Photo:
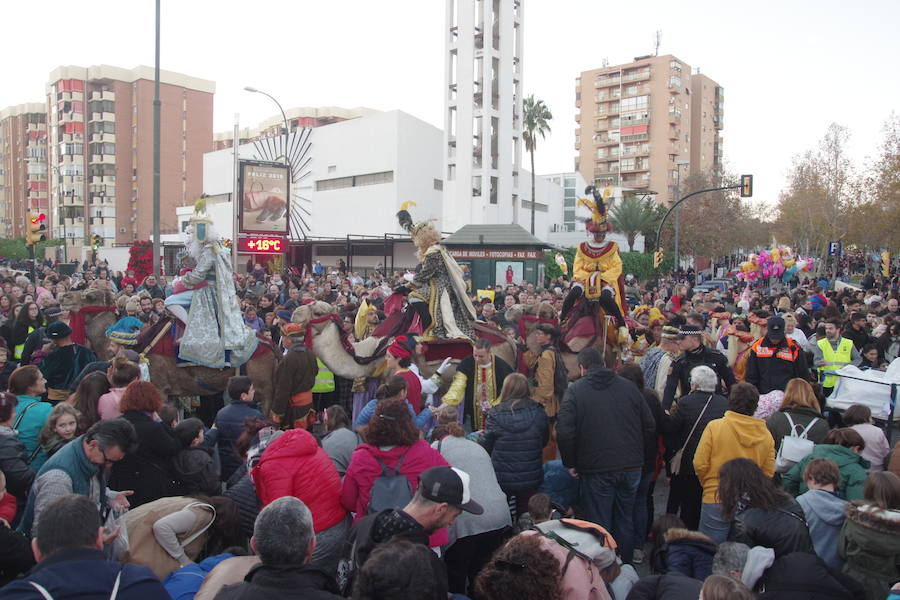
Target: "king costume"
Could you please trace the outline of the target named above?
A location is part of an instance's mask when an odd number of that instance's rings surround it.
[[[499,403],[499,395],[506,377],[513,372],[512,367],[491,353],[489,362],[483,365],[476,362],[474,356],[468,356],[460,361],[450,387],[442,398],[442,404],[457,406],[463,401],[463,423],[470,423],[473,431],[483,430],[484,426],[484,418],[488,411]],[[440,379],[439,374],[432,377]]]
[[[218,369],[239,366],[247,361],[256,350],[258,343],[255,331],[244,323],[235,290],[229,250],[213,235],[210,218],[205,214],[205,201],[201,199],[197,203],[186,234],[188,238],[186,245],[188,252],[197,262],[193,269],[185,271],[175,285],[176,293],[165,299],[165,306],[185,323],[185,331],[180,341],[178,358],[189,363]]]

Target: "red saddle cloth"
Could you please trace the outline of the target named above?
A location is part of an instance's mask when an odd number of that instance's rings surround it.
[[[147,353],[172,357],[178,360],[179,341],[184,332],[184,325],[181,321],[167,317],[163,317],[157,323],[140,334],[136,350],[140,352],[152,341],[166,324],[171,322],[172,326]],[[251,359],[273,352],[273,346],[270,340],[257,333],[259,343]]]

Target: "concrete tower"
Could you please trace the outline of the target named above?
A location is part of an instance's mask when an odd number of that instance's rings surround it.
[[[454,231],[467,224],[517,223],[522,201],[519,195],[520,166],[521,160],[523,12],[523,0],[446,0],[446,28],[445,147],[446,165],[441,230]]]

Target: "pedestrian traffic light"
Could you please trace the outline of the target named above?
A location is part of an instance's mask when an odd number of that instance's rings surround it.
[[[91,246],[93,250],[96,250],[103,246],[103,238],[98,234],[92,234],[91,239]]]
[[[891,252],[887,251],[883,251],[881,255],[882,269],[882,273],[883,277],[888,278],[891,276]]]
[[[37,243],[46,240],[46,226],[43,224],[47,216],[43,213],[36,214],[29,211],[26,215],[26,246],[32,246]]]
[[[741,175],[740,180],[740,197],[752,197],[753,185],[753,175]]]
[[[663,261],[664,257],[664,252],[662,248],[660,248],[654,252],[654,259],[653,263],[654,265],[654,269],[659,269]]]

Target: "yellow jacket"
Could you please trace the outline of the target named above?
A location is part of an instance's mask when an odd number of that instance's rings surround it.
[[[620,280],[623,267],[616,242],[609,242],[600,249],[596,249],[584,242],[578,246],[573,263],[573,279],[584,286],[585,296],[590,299],[598,298],[605,284],[615,288],[615,299],[623,315],[627,314],[623,311],[622,297],[624,292]],[[591,278],[595,271],[598,275],[592,283]]]
[[[735,458],[748,458],[754,461],[768,477],[773,477],[775,462],[775,448],[772,436],[763,420],[727,410],[723,418],[711,421],[703,431],[693,462],[696,473],[704,490],[702,502],[707,504],[718,503],[719,471],[724,463]]]

